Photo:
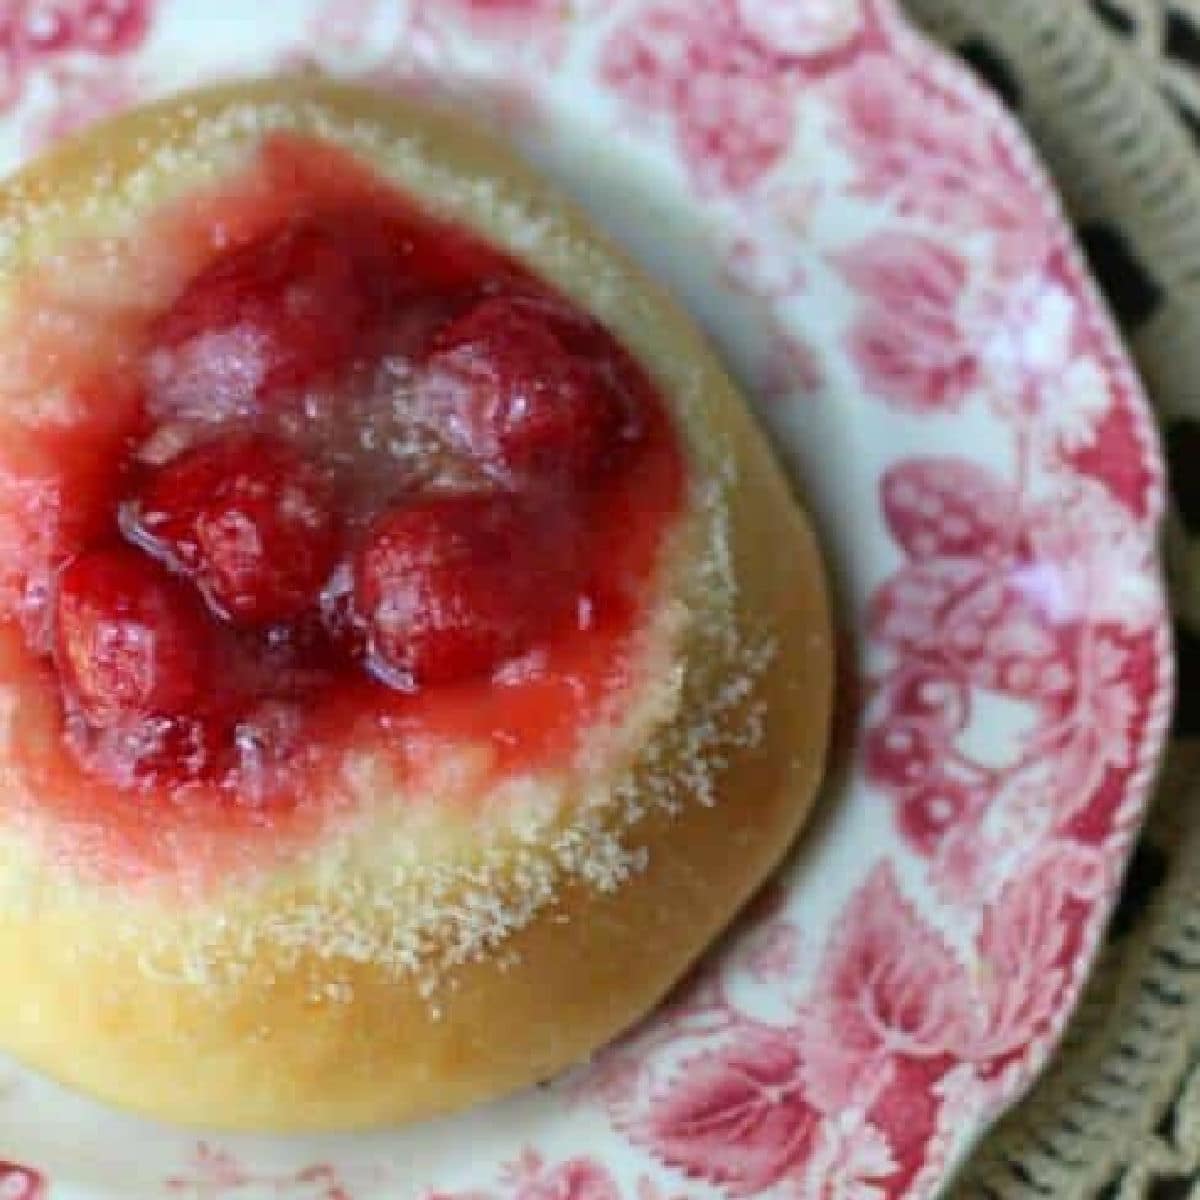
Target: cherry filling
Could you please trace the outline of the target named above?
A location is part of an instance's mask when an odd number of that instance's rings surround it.
[[[380,274],[376,265],[386,254],[387,246],[343,220],[304,218],[270,232],[218,258],[194,278],[152,329],[153,342],[161,354],[159,386],[170,393],[172,374],[186,368],[189,356],[203,361],[207,348],[226,339],[243,339],[253,350],[258,366],[251,393],[259,400],[335,372],[354,355],[392,299],[392,280]]]
[[[334,565],[338,549],[337,502],[326,471],[283,441],[261,435],[240,433],[220,436],[183,451],[156,470],[122,508],[122,526],[132,542],[195,583],[217,615],[235,625],[260,625],[297,618],[312,606]]]
[[[436,330],[419,389],[423,401],[457,449],[495,467],[515,479],[555,478],[568,485],[588,483],[639,437],[639,413],[622,381],[605,343],[608,335],[596,324],[544,298],[506,295],[485,300]]]
[[[121,353],[83,373],[75,359],[60,385],[87,397],[86,413],[109,412],[102,439],[85,415],[43,472],[65,496],[74,472],[89,479],[66,536],[32,536],[14,515],[34,484],[0,454],[0,546],[20,563],[18,586],[0,578],[0,602],[34,658],[50,663],[67,730],[55,790],[71,769],[122,788],[208,788],[225,803],[294,806],[305,800],[297,763],[335,762],[335,748],[373,744],[414,770],[425,747],[448,738],[490,741],[498,770],[568,753],[587,720],[628,674],[630,649],[664,534],[682,501],[683,461],[661,399],[647,376],[601,325],[475,236],[425,215],[352,160],[320,144],[288,136],[270,139],[245,179],[142,232],[193,267],[148,314],[112,316]],[[98,469],[87,449],[117,446]]]
[[[186,584],[131,547],[118,545],[86,551],[68,564],[60,574],[55,610],[56,658],[64,688],[88,718],[100,724],[122,720],[130,715],[146,716],[191,713],[201,705],[210,664],[207,657],[209,631],[202,605]]]
[[[369,664],[379,677],[402,688],[452,682],[477,674],[522,653],[542,639],[550,639],[571,614],[571,600],[579,584],[568,557],[574,549],[563,530],[552,527],[559,514],[539,513],[534,506],[505,492],[466,493],[443,493],[399,502],[379,515],[364,534],[355,557],[353,579],[355,608],[369,641]]]

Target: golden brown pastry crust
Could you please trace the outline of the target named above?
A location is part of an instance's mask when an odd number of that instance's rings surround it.
[[[689,615],[679,652],[695,658],[692,684],[633,779],[657,798],[620,832],[627,850],[643,867],[605,890],[581,876],[559,878],[552,898],[507,932],[494,951],[439,968],[435,984],[368,958],[264,942],[216,985],[153,969],[139,937],[121,929],[121,892],[57,903],[54,875],[18,852],[0,853],[0,887],[19,898],[0,911],[0,1046],[51,1075],[96,1096],[158,1118],[233,1129],[316,1130],[387,1124],[461,1108],[540,1080],[586,1058],[660,999],[775,867],[807,817],[821,776],[830,710],[833,656],[824,574],[814,536],[742,401],[688,319],[565,202],[486,137],[408,104],[322,83],[296,81],[237,86],[180,99],[109,123],[36,164],[0,190],[0,297],[8,276],[77,229],[107,229],[107,201],[94,202],[106,179],[114,195],[166,147],[187,146],[196,128],[226,126],[244,140],[272,121],[344,141],[379,169],[400,176],[388,159],[338,131],[370,129],[376,146],[397,138],[422,164],[402,182],[437,197],[446,181],[502,180],[503,202],[549,222],[550,235],[523,249],[490,213],[497,191],[456,187],[459,215],[498,237],[613,326],[663,385],[680,421],[698,480],[717,475],[729,577],[727,659],[722,663],[711,622],[691,618],[713,600],[688,575],[687,557],[725,553],[704,537],[689,540],[677,565],[680,596]],[[770,648],[722,704],[709,704],[755,639],[766,636]],[[169,186],[179,188],[212,172],[206,157],[180,152]],[[170,936],[183,900],[163,900],[149,919]],[[703,711],[705,737],[680,736]],[[284,893],[277,888],[245,903],[270,906]],[[231,907],[231,943],[248,909]]]

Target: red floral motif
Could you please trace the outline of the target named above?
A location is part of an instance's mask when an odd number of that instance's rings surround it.
[[[706,987],[660,1017],[659,1028],[633,1046],[642,1068],[620,1097],[602,1096],[621,1126],[665,1164],[737,1196],[753,1196],[789,1181],[821,1196],[902,1197],[925,1166],[965,1067],[981,1081],[991,1080],[1059,1019],[1089,908],[1109,887],[1096,854],[1070,842],[1047,844],[1027,866],[1032,887],[1009,883],[985,909],[973,946],[960,957],[904,894],[891,863],[878,865],[842,910],[818,965],[815,988],[786,1027],[768,1026],[735,1012],[729,997]],[[679,1053],[692,1045],[704,1013],[721,1048]],[[783,914],[772,919],[758,936],[769,942],[773,923],[791,924]],[[663,1037],[664,1022],[676,1035]]]
[[[1015,165],[991,122],[979,120],[978,105],[937,85],[929,73],[915,69],[896,55],[862,55],[840,78],[839,120],[833,132],[852,154],[858,173],[854,188],[859,194],[895,203],[903,215],[919,215],[936,224],[961,231],[985,232],[1002,241],[1006,252],[1023,241],[1023,253],[1038,257],[1047,235],[1044,209],[1026,173]]]
[[[729,1049],[685,1060],[668,1089],[652,1099],[644,1123],[635,1133],[651,1146],[658,1158],[692,1176],[727,1186],[734,1195],[749,1195],[768,1188],[801,1165],[811,1152],[821,1116],[805,1096],[799,1052],[789,1034],[748,1026]]]
[[[1072,661],[1085,609],[1067,608],[1063,577],[1057,564],[1025,561],[1015,557],[1009,563],[992,564],[947,558],[909,564],[877,592],[871,616],[880,641],[920,660],[932,670],[939,664],[961,681],[1022,698],[1063,699],[1070,689],[1074,673]]]
[[[54,54],[72,50],[106,54],[122,53],[135,47],[145,35],[149,24],[151,4],[144,0],[24,0],[13,0],[14,23],[19,39],[27,51],[36,55]]]
[[[578,1157],[563,1163],[548,1172],[518,1193],[518,1200],[621,1200],[612,1177],[607,1170],[592,1159]]]
[[[1096,623],[1126,627],[1129,631],[1142,631],[1154,624],[1160,615],[1160,599],[1155,580],[1156,560],[1152,541],[1146,537],[1147,524],[1133,517],[1127,505],[1116,500],[1102,483],[1083,476],[1065,482],[1058,494],[1030,507],[1026,522],[1030,561],[1055,565],[1055,580],[1032,575],[1023,580],[1027,590],[1041,594],[1059,613],[1085,614]]]
[[[694,69],[711,70],[728,56],[729,48],[718,35],[729,30],[726,20],[704,20],[692,6],[666,3],[650,7],[638,15],[636,23],[620,27],[606,46],[601,64],[605,80],[630,102],[646,108],[677,107],[684,99],[687,74]],[[724,8],[716,11],[724,18]]]
[[[437,1191],[425,1194],[424,1200],[622,1200],[621,1193],[609,1171],[593,1158],[578,1156],[550,1166],[539,1152],[527,1148],[516,1160],[501,1170],[498,1187],[464,1192]],[[653,1187],[639,1187],[638,1200],[653,1195]]]
[[[1128,506],[1142,513],[1150,483],[1143,465],[1128,466],[1131,455],[1116,452],[1134,436],[1113,365],[1090,324],[1079,281],[1058,251],[1026,264],[1019,275],[1004,274],[994,263],[978,262],[924,233],[873,234],[834,256],[835,265],[857,296],[858,312],[846,335],[846,347],[869,392],[895,408],[915,413],[957,410],[971,397],[985,400],[992,413],[1024,441],[1029,466],[1081,469],[1110,485]]]
[[[206,1142],[200,1142],[192,1161],[185,1170],[166,1179],[164,1184],[168,1190],[186,1196],[200,1194],[216,1199],[226,1195],[234,1196],[245,1190],[257,1188],[267,1190],[282,1200],[354,1200],[354,1195],[341,1178],[336,1168],[325,1162],[290,1172],[261,1173],[245,1167],[233,1153]]]
[[[754,187],[787,155],[795,128],[795,89],[803,83],[805,58],[830,54],[857,39],[865,20],[854,3],[786,5],[777,0],[724,0],[705,6],[669,0],[643,8],[629,24],[618,27],[606,45],[600,62],[603,81],[635,107],[666,113],[673,121],[680,149],[697,185],[708,191],[742,192]]]
[[[423,1200],[623,1200],[609,1172],[593,1158],[573,1158],[549,1170],[540,1154],[527,1150],[522,1157],[502,1171],[498,1188],[460,1192],[427,1192]],[[647,1174],[638,1177],[634,1192],[627,1194],[630,1200],[692,1200],[690,1194],[662,1187]]]
[[[1008,882],[993,905],[986,908],[979,940],[983,1004],[980,1011],[986,1014],[986,1025],[978,1032],[974,1052],[977,1059],[991,1059],[990,1069],[995,1072],[1008,1057],[1022,1050],[1033,1035],[1050,1027],[1060,1007],[1070,968],[1077,958],[1083,923],[1104,884],[1103,870],[1098,870],[1095,854],[1070,843],[1050,847],[1034,858],[1018,882]]]
[[[945,860],[942,865],[950,874],[945,882],[950,888],[979,882],[981,863],[975,852],[984,849],[977,827],[986,810],[990,797],[988,789],[941,771],[931,771],[919,784],[901,797],[896,816],[897,825],[902,835],[920,853],[929,857],[939,855]],[[959,830],[967,830],[963,845],[953,838]]]
[[[846,280],[860,293],[860,313],[848,336],[848,349],[869,388],[895,406],[922,411],[957,407],[976,383],[979,371],[976,349],[965,330],[961,311],[969,279],[967,260],[944,242],[920,235],[882,234],[864,241],[839,258],[838,264]]]
[[[52,65],[90,56],[109,58],[127,54],[142,44],[149,30],[157,0],[9,0],[0,10],[0,108],[11,106],[20,98],[28,80],[34,72]]]
[[[47,1182],[43,1176],[30,1168],[6,1162],[0,1162],[0,1200],[42,1200],[46,1193]]]
[[[764,54],[810,59],[831,54],[845,47],[862,34],[865,18],[857,0],[806,0],[799,4],[793,0],[735,0],[734,7],[742,29]]]
[[[838,1120],[830,1120],[823,1123],[813,1152],[807,1164],[798,1188],[789,1190],[794,1194],[825,1200],[882,1200],[886,1180],[896,1172],[896,1162],[889,1144],[876,1126],[856,1112]]]
[[[416,57],[424,70],[453,70],[459,63],[459,43],[463,38],[484,46],[494,59],[504,59],[538,69],[556,66],[567,44],[567,19],[581,20],[601,0],[581,0],[569,6],[562,0],[413,0],[410,19],[396,46],[398,58]]]
[[[1137,438],[1127,378],[1080,293],[1080,280],[1059,250],[1040,264],[1030,265],[1021,273],[979,288],[968,320],[986,366],[988,401],[994,413],[1030,441],[1030,455],[1057,471],[1063,465],[1076,474],[1101,481],[1118,501],[1142,517],[1154,482],[1144,457],[1126,451]]]
[[[674,120],[681,151],[698,185],[710,189],[745,190],[757,182],[783,157],[789,147],[794,116],[786,85],[769,62],[742,38],[726,4],[701,9],[676,3],[648,8],[633,24],[619,29],[608,45],[601,65],[605,82],[632,103],[642,108],[667,109]]]
[[[536,1151],[528,1149],[501,1173],[504,1195],[512,1200],[621,1200],[620,1193],[609,1171],[593,1159],[581,1156],[551,1165]]]
[[[937,935],[926,926],[899,889],[890,865],[878,867],[845,910],[824,957],[815,998],[801,1023],[799,1033],[807,1095],[826,1112],[835,1112],[852,1105],[869,1108],[889,1080],[894,1058],[939,1059],[971,1043],[970,983],[964,968]]]
[[[887,1150],[887,1160],[878,1162],[867,1182],[874,1186],[873,1193],[849,1193],[846,1200],[883,1200],[907,1195],[916,1178],[927,1169],[932,1157],[931,1148],[945,1112],[952,1113],[940,1093],[940,1086],[946,1077],[950,1063],[946,1058],[899,1058],[894,1063],[885,1083],[867,1112],[867,1128],[886,1132],[886,1139],[878,1135]],[[820,1196],[819,1184],[814,1190]]]
[[[992,561],[1005,557],[1016,543],[1018,527],[1015,498],[1010,489],[972,462],[949,457],[906,460],[886,471],[880,489],[884,519],[892,536],[909,557],[915,560],[946,558]]]
[[[692,164],[700,181],[711,187],[736,191],[750,188],[782,158],[790,143],[793,120],[791,109],[780,97],[778,81],[758,74],[742,73],[726,65],[714,70],[699,72],[690,79],[678,116],[680,145],[685,158]]]
[[[919,854],[936,860],[938,877],[953,895],[979,889],[987,872],[986,859],[1047,835],[1086,808],[1109,769],[1129,770],[1145,721],[1146,680],[1133,664],[1128,637],[1154,625],[1160,611],[1151,544],[1141,523],[1098,482],[1077,478],[1051,499],[1029,501],[1021,491],[968,460],[945,457],[904,460],[885,473],[880,486],[883,519],[907,561],[875,592],[867,621],[873,638],[896,657],[893,665],[875,679],[862,745],[867,777],[896,800],[897,828]],[[977,710],[990,695],[1016,706],[1005,718],[991,717],[991,740],[1003,739],[997,720],[1015,722],[1008,761],[982,761],[970,751],[970,729]],[[1019,440],[1018,456],[1030,450]]]

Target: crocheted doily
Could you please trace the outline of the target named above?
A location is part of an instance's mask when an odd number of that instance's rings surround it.
[[[913,15],[936,37],[959,51],[1018,111],[1057,177],[1088,254],[1139,362],[1163,422],[1173,474],[1174,511],[1168,533],[1168,560],[1178,621],[1181,701],[1159,795],[1137,852],[1105,952],[1061,1051],[1031,1096],[986,1139],[951,1190],[953,1197],[1171,1199],[1200,1195],[1200,475],[1192,462],[1200,453],[1200,0],[937,0],[907,0]]]

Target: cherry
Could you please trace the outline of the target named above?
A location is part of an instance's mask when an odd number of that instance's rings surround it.
[[[370,527],[356,557],[354,573],[355,607],[368,632],[371,665],[386,681],[403,687],[454,682],[486,673],[525,650],[567,610],[571,596],[558,573],[564,570],[563,558],[548,546],[539,545],[522,502],[504,494],[460,494],[431,495],[385,511]]]
[[[179,714],[192,710],[204,693],[208,673],[209,623],[203,608],[190,589],[149,557],[130,547],[117,545],[82,553],[60,572],[55,608],[56,662],[64,685],[90,719],[104,723],[132,717]]]
[[[263,435],[232,434],[190,448],[159,469],[124,512],[125,528],[133,540],[191,576],[217,613],[237,624],[255,625],[287,620],[316,605],[322,586],[333,568],[337,547],[337,533],[330,486],[319,469],[279,440]]]
[[[226,404],[267,400],[280,391],[306,386],[349,364],[362,350],[373,326],[384,317],[394,293],[387,260],[391,252],[388,231],[368,214],[355,217],[330,214],[301,217],[224,254],[196,275],[151,330],[151,385],[160,408],[194,403],[207,382],[224,396]]]
[[[610,459],[621,442],[633,435],[632,406],[616,373],[596,354],[602,347],[611,359],[616,344],[598,325],[547,300],[511,295],[487,298],[441,328],[434,337],[421,384],[421,398],[454,444],[471,454],[519,476],[559,475],[576,482],[587,482]]]

